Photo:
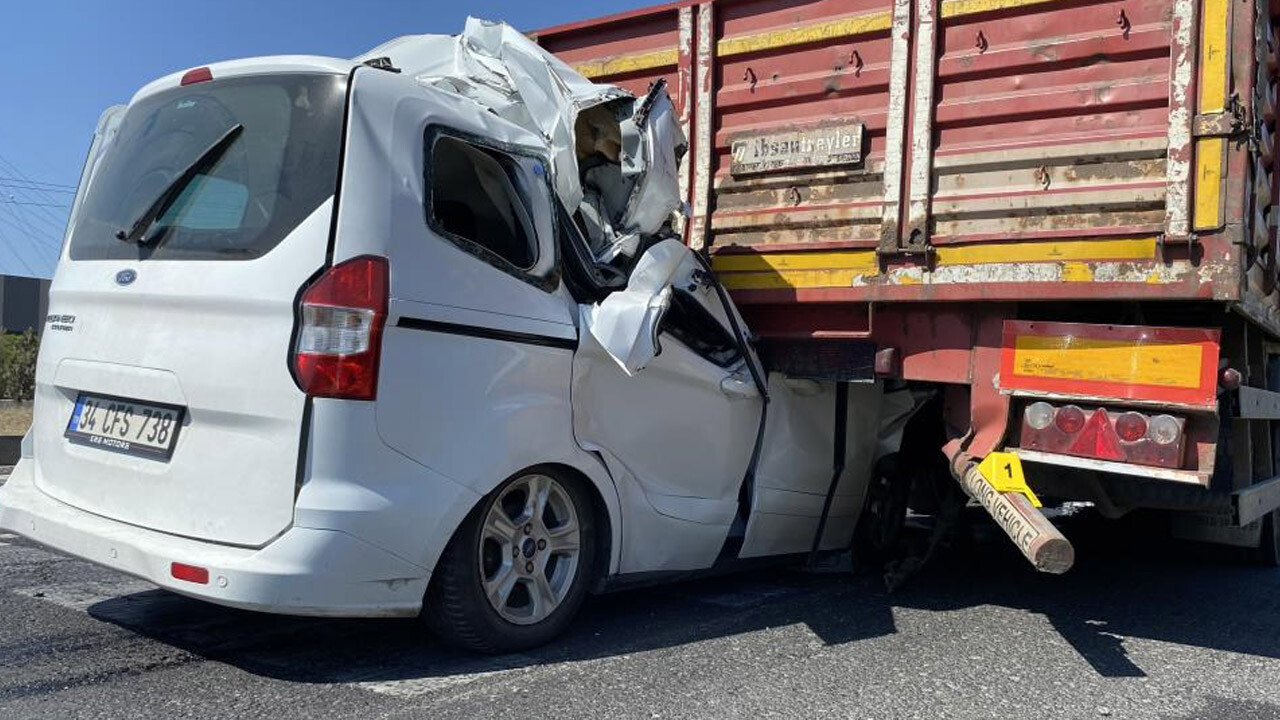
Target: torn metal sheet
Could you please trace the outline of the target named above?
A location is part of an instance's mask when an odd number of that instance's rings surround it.
[[[680,163],[687,146],[675,109],[666,92],[665,83],[659,82],[617,121],[617,134],[583,160],[588,167],[582,174],[584,201],[579,208],[592,250],[597,262],[611,262],[619,256],[633,257],[640,247],[642,237],[659,235],[682,204],[680,185]],[[579,132],[578,154],[583,155],[583,132]],[[593,131],[591,141],[597,148],[602,144]]]
[[[688,145],[675,110],[661,83],[641,100],[619,87],[591,82],[509,25],[469,17],[460,36],[420,35],[399,37],[356,58],[360,62],[377,61],[395,68],[421,83],[470,99],[503,118],[532,131],[544,139],[552,163],[555,191],[570,213],[583,209],[583,220],[599,260],[606,262],[620,255],[633,256],[646,236],[658,234],[681,205],[679,163]]]
[[[606,351],[628,375],[635,375],[659,352],[657,337],[662,317],[670,305],[672,288],[683,275],[690,275],[698,266],[687,247],[677,240],[666,239],[649,248],[639,259],[625,289],[614,293],[598,304],[580,306],[581,326],[594,336]]]
[[[593,84],[509,25],[469,17],[460,36],[426,35],[406,36],[387,42],[356,58],[360,63],[385,56],[393,66],[419,82],[452,91],[484,105],[499,116],[537,132],[545,138],[551,150],[557,193],[569,208],[576,208],[581,199],[573,126],[580,111],[611,100],[630,97],[628,92],[614,86]]]

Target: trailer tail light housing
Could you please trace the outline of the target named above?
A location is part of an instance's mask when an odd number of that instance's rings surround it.
[[[1185,419],[1167,414],[1149,414],[1132,410],[1115,410],[1104,407],[1085,408],[1072,404],[1058,405],[1038,400],[1023,407],[1020,444],[1022,448],[1051,453],[1094,458],[1103,460],[1176,469],[1182,466],[1185,437]]]
[[[299,388],[310,396],[360,400],[375,400],[380,356],[381,336],[387,313],[389,284],[387,259],[381,257],[360,256],[331,267],[306,288],[299,299],[298,324],[291,368]]]

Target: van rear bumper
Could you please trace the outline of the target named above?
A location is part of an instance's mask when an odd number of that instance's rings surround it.
[[[430,572],[344,532],[330,530],[292,527],[264,547],[255,549],[237,548],[173,536],[107,519],[78,509],[46,495],[34,485],[32,460],[24,458],[0,490],[0,527],[54,549],[139,577],[171,591],[222,605],[258,611],[295,615],[356,617],[413,616],[419,613]],[[177,562],[209,569],[207,585],[179,580],[171,576],[171,564]]]

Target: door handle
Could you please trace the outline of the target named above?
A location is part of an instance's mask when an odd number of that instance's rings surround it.
[[[759,393],[752,379],[748,377],[746,378],[735,374],[724,377],[720,383],[720,388],[723,394],[731,399],[747,399],[759,397]]]

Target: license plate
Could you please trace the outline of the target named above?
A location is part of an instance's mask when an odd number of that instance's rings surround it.
[[[126,454],[167,460],[171,457],[185,413],[184,407],[85,393],[80,393],[77,398],[64,435],[71,442]]]

